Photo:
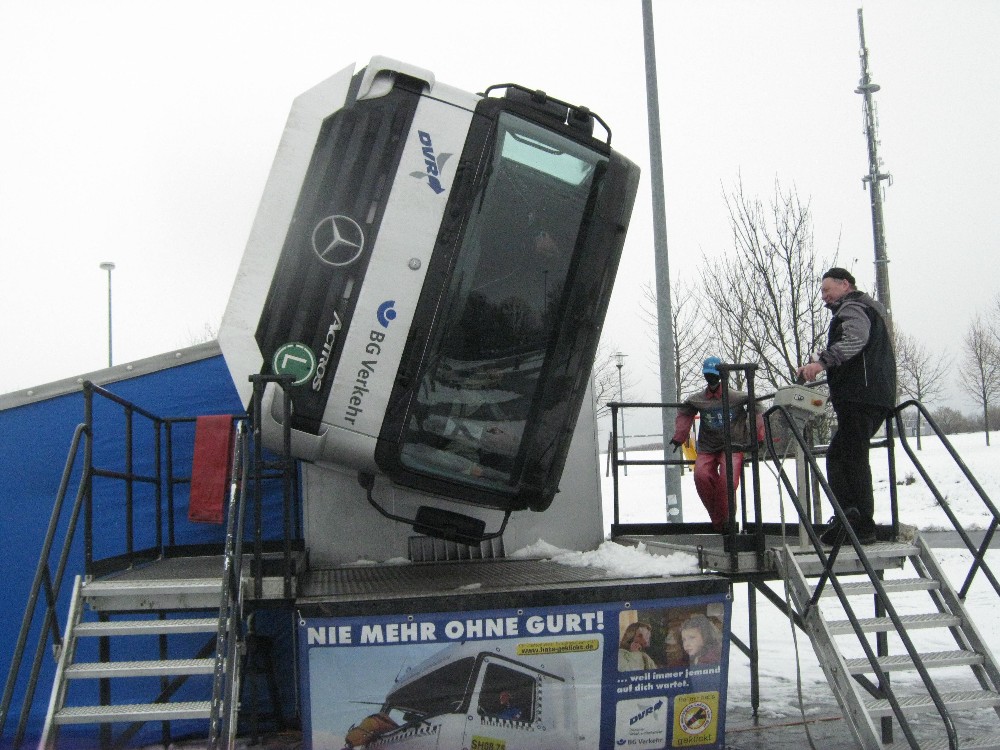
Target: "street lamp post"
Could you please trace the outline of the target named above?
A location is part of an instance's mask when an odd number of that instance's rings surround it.
[[[113,366],[112,349],[112,288],[111,273],[115,266],[114,262],[102,262],[99,267],[103,270],[107,271],[108,283],[108,292],[107,296],[108,300],[107,306],[108,314],[108,323],[107,327],[108,333],[108,367]]]
[[[619,388],[619,401],[623,403],[622,367],[623,369],[624,359],[627,355],[623,353],[616,353],[612,355],[616,361],[616,366],[618,370]],[[622,407],[620,413],[621,418],[622,452],[623,460],[627,462],[627,450],[625,432],[624,408]],[[627,465],[623,466],[624,475],[627,476]]]

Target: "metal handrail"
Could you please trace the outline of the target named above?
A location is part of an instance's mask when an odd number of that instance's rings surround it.
[[[965,599],[976,574],[981,570],[993,588],[996,594],[1000,597],[1000,584],[993,572],[986,564],[985,555],[1000,524],[1000,513],[983,488],[962,460],[945,435],[922,404],[912,399],[898,405],[894,411],[901,444],[915,467],[952,524],[955,530],[973,557],[973,563],[963,585],[958,593],[960,599]],[[981,544],[977,547],[957,517],[947,500],[947,496],[940,492],[909,444],[903,427],[902,412],[910,406],[917,408],[983,502],[993,519],[989,525]]]
[[[9,747],[18,748],[23,744],[41,672],[46,648],[51,643],[58,652],[62,636],[56,611],[70,556],[83,513],[83,560],[85,572],[90,576],[111,565],[128,566],[139,560],[160,558],[176,543],[173,519],[173,485],[190,480],[174,476],[173,437],[170,427],[179,422],[195,422],[194,417],[164,419],[89,381],[83,384],[85,419],[75,430],[34,577],[0,704],[0,745],[8,747],[5,734],[11,706],[22,677],[24,656],[33,647],[34,653],[20,710],[17,731]],[[93,480],[96,476],[125,482],[126,506],[124,510],[127,528],[124,554],[98,561],[94,560],[94,529]],[[94,395],[104,397],[125,409],[125,471],[95,467],[93,445]],[[134,549],[133,516],[131,509],[133,483],[145,483],[154,485],[155,547],[138,552]],[[293,501],[297,488],[287,445],[291,438],[287,438],[283,470],[285,482],[283,508],[285,596],[291,591],[291,535],[297,535],[299,523]],[[132,452],[133,421],[137,416],[150,420],[154,426],[153,475],[135,474]],[[66,498],[74,472],[82,470],[74,501],[67,520]],[[43,622],[36,640],[29,644],[42,595],[45,601]],[[60,524],[64,525],[62,544],[54,574],[50,565]],[[259,524],[256,539],[256,575],[259,581],[263,568],[261,561],[262,542]],[[166,518],[163,513],[164,483],[166,487]],[[255,481],[269,478],[257,472]],[[249,484],[245,478],[240,482],[241,490]],[[165,472],[161,454],[166,451]],[[166,428],[165,446],[160,436]],[[241,514],[239,528],[244,526]],[[245,416],[233,416],[244,421]]]
[[[746,482],[740,482],[740,503],[745,530],[749,532],[751,526],[757,527],[749,535],[754,541],[754,551],[759,555],[764,555],[765,543],[760,496],[759,461],[759,444],[756,427],[758,404],[773,399],[774,393],[756,396],[754,390],[754,376],[758,365],[751,363],[719,365],[724,372],[743,371],[748,388],[748,419],[752,426],[748,435],[750,444],[740,451],[750,454],[752,493],[754,508],[754,518],[752,524],[748,521],[746,503]],[[684,406],[683,402],[611,402],[606,403],[612,414],[609,454],[612,475],[613,513],[613,523],[616,528],[620,525],[620,495],[618,467],[639,466],[677,466],[694,465],[694,461],[683,459],[619,459],[617,447],[619,443],[617,409],[632,408],[678,408]],[[732,443],[731,425],[727,420],[724,424],[724,452],[726,456],[727,474],[732,475],[732,454],[735,449]],[[729,519],[735,519],[736,505],[734,484],[729,483]],[[730,387],[727,377],[723,381],[721,408],[728,412]],[[738,534],[738,528],[734,523],[723,535],[731,540]],[[737,546],[733,543],[729,548],[736,555]],[[664,454],[666,457],[666,436],[664,435]]]
[[[248,441],[245,422],[240,421],[234,443],[230,483],[222,591],[218,621],[210,723],[209,748],[216,750],[224,737],[227,747],[231,747],[235,731],[235,709],[237,704],[240,664],[240,651],[243,641],[243,557],[244,517],[248,479]]]
[[[890,600],[879,575],[870,562],[842,507],[832,491],[794,419],[784,406],[773,406],[765,412],[765,442],[806,532],[823,567],[818,583],[809,602],[800,614],[804,622],[811,608],[818,606],[818,601],[827,582],[833,587],[855,634],[875,674],[883,673],[878,658],[867,638],[834,569],[834,565],[844,542],[849,542],[875,591],[876,596],[898,635],[940,716],[948,737],[949,749],[958,750],[958,739],[954,722],[920,655]],[[799,499],[796,489],[786,472],[773,441],[771,417],[778,413],[784,418],[788,430],[802,450],[802,455],[808,463],[840,522],[842,530],[828,557],[811,521],[808,510]],[[919,750],[919,745],[888,681],[880,680],[879,688],[885,696],[911,748]]]
[[[61,647],[61,636],[56,608],[76,526],[83,503],[87,468],[91,464],[92,436],[88,425],[81,424],[76,427],[62,476],[22,620],[0,706],[0,739],[2,741],[10,707],[21,670],[21,664],[37,609],[38,598],[44,587],[46,597],[45,614],[21,708],[17,730],[11,746],[19,747],[23,740],[41,668],[41,659],[48,641],[47,634],[51,632],[54,646]],[[65,537],[54,577],[50,573],[49,561],[58,526],[63,514],[63,506],[82,443],[85,469],[72,506]]]

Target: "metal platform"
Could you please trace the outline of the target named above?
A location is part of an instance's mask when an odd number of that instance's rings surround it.
[[[120,611],[156,609],[159,605],[174,608],[184,605],[194,608],[214,609],[218,607],[224,569],[224,556],[219,555],[198,555],[163,558],[88,581],[85,587],[87,597],[105,601],[116,598],[116,589],[122,589],[122,594],[142,584],[143,596],[138,598],[118,597],[119,601],[107,608]],[[282,557],[280,553],[267,552],[261,556],[263,570],[261,600],[284,599],[284,580],[281,570]],[[305,554],[296,552],[293,556],[293,570],[300,570],[304,565]],[[248,553],[243,556],[243,571],[248,574],[252,569],[253,555]],[[253,599],[252,584],[245,595]],[[180,597],[184,597],[185,601],[176,601]]]
[[[744,577],[759,577],[767,580],[780,578],[774,551],[783,548],[786,544],[802,554],[815,556],[815,549],[809,544],[803,545],[798,535],[768,534],[764,536],[763,553],[751,549],[731,552],[725,549],[723,535],[715,534],[672,535],[668,536],[628,534],[615,537],[614,541],[620,544],[635,546],[642,544],[650,553],[665,555],[682,552],[695,556],[699,567],[706,572],[722,573],[737,579]],[[865,551],[875,567],[881,569],[901,567],[903,557],[909,548],[908,543],[885,541],[866,546]],[[836,572],[842,574],[863,570],[853,549],[846,548],[839,554],[836,564]],[[753,538],[747,535],[739,535],[745,546],[752,546]]]
[[[726,592],[729,582],[717,576],[701,574],[686,576],[626,578],[598,568],[567,566],[550,560],[505,558],[488,560],[369,566],[349,566],[323,570],[310,570],[302,575],[297,605],[313,614],[335,615],[392,613],[402,611],[425,612],[440,609],[444,601],[448,608],[484,609],[551,605],[700,595]]]

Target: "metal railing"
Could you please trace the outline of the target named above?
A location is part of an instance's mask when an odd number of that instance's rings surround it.
[[[245,423],[239,423],[234,444],[229,494],[222,592],[218,621],[210,723],[209,745],[212,750],[216,750],[222,741],[229,748],[235,737],[241,665],[241,652],[244,641],[243,618],[243,548],[245,500],[249,477],[248,461],[249,443]]]
[[[51,643],[54,653],[62,647],[62,630],[59,626],[57,604],[69,558],[71,545],[85,497],[85,482],[79,484],[66,522],[65,541],[61,547],[53,575],[50,561],[59,524],[62,520],[66,497],[74,471],[82,449],[84,466],[90,465],[92,446],[92,435],[88,425],[80,424],[75,430],[44,540],[14,650],[0,706],[0,745],[2,745],[10,709],[22,671],[22,660],[27,649],[32,625],[38,612],[39,598],[44,593],[44,613],[24,691],[16,729],[10,747],[19,748],[23,742],[42,667],[42,660],[47,646]]]
[[[244,620],[244,558],[243,553],[249,488],[253,488],[255,518],[252,563],[255,597],[261,599],[264,563],[262,556],[262,482],[268,479],[282,479],[285,500],[295,491],[294,463],[291,457],[291,398],[289,389],[292,379],[288,376],[255,375],[250,377],[254,385],[251,408],[252,440],[244,421],[239,424],[233,449],[223,570],[223,585],[218,619],[209,738],[210,750],[233,747],[237,729],[239,698],[246,644]],[[263,453],[261,435],[263,397],[268,383],[277,383],[283,392],[283,453],[276,461],[265,461]],[[282,549],[283,597],[289,599],[293,598],[292,532],[298,526],[290,502],[283,504],[283,540]]]
[[[899,435],[899,440],[912,463],[968,550],[972,555],[972,565],[958,593],[960,599],[965,599],[976,575],[981,571],[1000,599],[1000,583],[991,569],[986,565],[985,556],[1000,523],[1000,512],[924,406],[915,400],[908,400],[898,405],[894,413]],[[946,495],[940,491],[910,445],[905,432],[903,412],[910,407],[916,408],[926,421],[982,502],[991,519],[980,544],[976,545],[949,503]]]
[[[712,530],[708,523],[672,523],[622,524],[620,514],[620,483],[619,470],[632,466],[692,466],[695,462],[690,460],[666,458],[667,441],[664,435],[664,459],[631,459],[619,457],[618,410],[627,408],[676,409],[682,407],[684,403],[609,402],[612,424],[610,458],[612,476],[613,508],[612,536],[628,533],[641,534],[667,533],[672,534],[708,532]],[[729,519],[736,520],[738,506],[744,530],[754,532],[750,537],[754,551],[761,555],[765,552],[760,495],[759,460],[760,447],[755,426],[748,430],[750,445],[745,448],[733,446],[732,425],[729,420],[724,420],[724,448],[727,476],[733,476],[733,452],[746,452],[750,458],[752,515],[748,509],[746,474],[746,463],[742,467],[739,485],[740,498],[737,504],[735,483],[728,482]],[[757,364],[720,364],[720,371],[727,373],[742,370],[746,384],[748,423],[756,426],[759,404],[772,398],[773,394],[756,397],[754,383]],[[735,555],[740,546],[736,541],[740,530],[738,524],[730,524],[723,535],[728,549]],[[721,409],[727,414],[730,409],[731,390],[728,377],[722,379]]]
[[[799,615],[804,622],[812,609],[817,606],[827,584],[832,586],[874,674],[884,675],[878,660],[879,656],[868,639],[853,606],[833,567],[845,542],[853,549],[874,591],[880,615],[888,618],[908,655],[941,719],[951,749],[959,747],[954,721],[923,660],[888,595],[879,572],[873,567],[843,508],[831,489],[794,417],[784,406],[774,406],[765,413],[765,430],[766,444],[776,466],[780,480],[784,485],[820,562],[822,569],[810,600]],[[788,475],[774,445],[771,418],[781,416],[788,433],[800,448],[800,458],[806,461],[840,523],[841,530],[828,555],[813,525],[807,504],[803,503],[794,484]],[[888,680],[880,676],[878,685],[864,685],[871,694],[885,697],[910,747],[919,750],[920,746]],[[887,442],[890,448],[890,468],[894,465],[891,452],[892,441],[891,422],[887,421]],[[896,500],[892,505],[893,527],[898,528]]]
[[[191,482],[190,474],[177,472],[177,425],[196,422],[196,417],[162,418],[91,382],[83,383],[84,421],[74,432],[12,656],[0,706],[0,746],[7,746],[7,728],[14,699],[19,693],[23,696],[10,748],[22,747],[42,670],[44,654],[49,646],[57,656],[63,640],[57,608],[63,593],[63,583],[78,536],[81,513],[83,517],[83,568],[87,576],[99,576],[177,554],[217,554],[224,545],[182,545],[174,514],[175,487]],[[259,427],[255,428],[251,477],[240,482],[241,494],[248,485],[253,485],[254,518],[252,568],[255,594],[260,597],[265,569],[264,553],[274,548],[274,543],[263,540],[263,481],[282,479],[282,529],[279,544],[285,598],[292,598],[293,552],[302,548],[296,465],[290,457],[287,418],[284,454],[276,461],[264,455],[259,438]],[[120,410],[124,418],[120,465],[112,467],[103,460],[97,465],[94,454],[95,397]],[[121,483],[122,503],[95,509],[94,479]],[[291,413],[284,376],[260,376],[255,378],[254,423],[260,425],[260,396],[267,384],[276,381],[285,394],[285,414]],[[153,504],[151,527],[137,528],[136,503],[143,487],[150,488]],[[136,457],[138,429],[150,430],[154,454],[142,464]],[[102,555],[95,552],[95,528],[101,528]],[[106,530],[124,527],[123,538],[113,539]],[[78,475],[72,505],[66,507],[71,485]],[[30,669],[25,669],[24,656],[33,647]],[[124,524],[108,520],[107,513],[115,512]],[[153,541],[149,546],[139,547],[137,539]],[[234,566],[242,566],[242,554],[236,554]],[[238,423],[247,420],[243,415],[232,415]],[[241,429],[242,441],[247,441],[246,430]],[[41,626],[33,627],[41,615]],[[145,427],[137,429],[139,419]],[[245,512],[241,503],[241,520]]]

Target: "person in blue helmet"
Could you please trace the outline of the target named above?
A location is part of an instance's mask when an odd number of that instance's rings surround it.
[[[729,530],[728,478],[725,454],[725,417],[722,406],[722,385],[719,367],[721,359],[715,355],[704,360],[703,366],[706,388],[690,396],[678,410],[672,442],[675,453],[686,440],[696,415],[700,415],[700,426],[696,443],[697,453],[694,470],[694,482],[699,496],[709,514],[714,529],[722,534]],[[743,451],[750,448],[750,440],[747,405],[750,397],[742,391],[731,389],[729,393],[729,421],[731,428],[733,482],[734,492],[738,485],[743,463]],[[763,440],[764,426],[762,416],[757,414],[757,440]]]

